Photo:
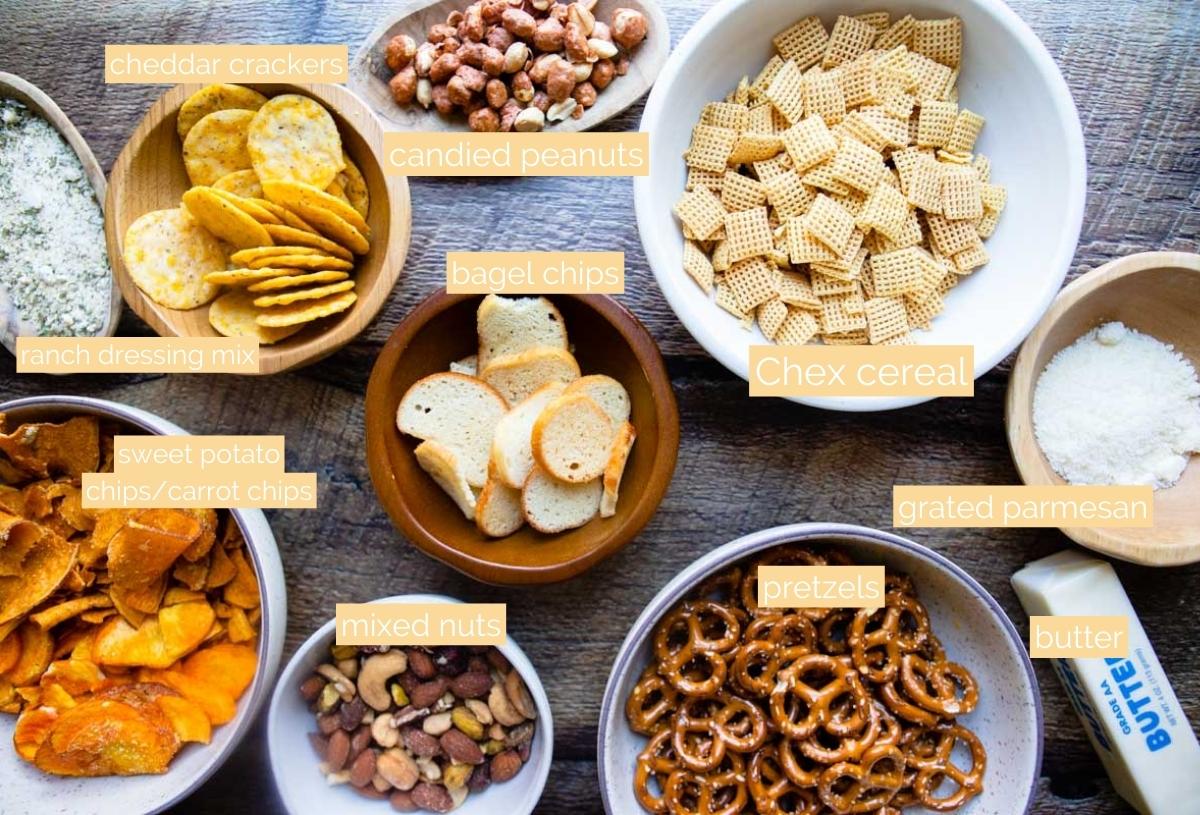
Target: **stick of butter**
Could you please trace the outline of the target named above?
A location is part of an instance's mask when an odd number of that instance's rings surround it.
[[[1053,659],[1053,666],[1118,793],[1144,815],[1179,815],[1185,812],[1200,812],[1200,746],[1135,612],[1113,568],[1107,563],[1070,550],[1032,563],[1014,575],[1011,582],[1025,610],[1032,616],[1129,616],[1129,659]]]

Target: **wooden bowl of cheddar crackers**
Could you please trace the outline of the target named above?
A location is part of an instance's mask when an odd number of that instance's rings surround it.
[[[106,240],[118,284],[128,305],[162,337],[254,336],[260,343],[260,374],[272,374],[313,363],[346,345],[378,315],[402,269],[411,237],[411,206],[406,179],[386,176],[372,146],[382,141],[378,119],[358,97],[338,85],[179,85],[166,92],[143,118],[112,168],[106,206]]]
[[[596,295],[562,295],[549,298],[549,312],[566,326],[569,344],[559,352],[578,362],[574,374],[558,382],[572,384],[580,373],[621,383],[627,395],[628,422],[636,428],[636,440],[625,459],[618,499],[608,513],[597,512],[583,524],[564,524],[550,533],[536,531],[537,519],[529,517],[504,537],[485,534],[476,520],[466,518],[461,503],[467,496],[452,498],[421,464],[417,450],[426,444],[397,428],[398,410],[417,384],[441,377],[471,378],[457,371],[487,345],[477,333],[482,297],[438,292],[419,305],[396,329],[377,360],[366,394],[366,432],[368,464],[375,490],[398,530],[421,550],[480,581],[500,585],[544,584],[571,579],[618,551],[635,538],[662,501],[673,475],[679,440],[678,412],[670,380],[655,342],[643,325],[613,298]],[[526,402],[511,394],[506,402],[513,408]],[[489,382],[490,364],[478,375]]]

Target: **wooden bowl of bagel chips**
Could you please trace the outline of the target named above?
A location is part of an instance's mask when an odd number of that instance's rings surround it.
[[[220,150],[205,150],[200,138],[185,140],[181,135],[202,126],[211,132],[211,143],[219,144],[224,130],[235,133],[246,124],[232,100],[214,100],[207,121],[192,99],[205,85],[179,85],[167,91],[151,108],[138,125],[111,170],[106,206],[106,243],[118,285],[127,305],[163,337],[221,337],[213,325],[232,318],[254,320],[253,300],[278,291],[247,292],[248,281],[191,290],[184,293],[156,291],[127,253],[130,225],[144,234],[161,225],[168,236],[178,235],[176,219],[164,216],[161,224],[143,216],[155,212],[185,209],[184,194],[192,191],[192,201],[220,210],[210,190],[227,191],[252,200],[263,193],[248,176],[244,188],[230,172],[253,176],[225,159]],[[261,374],[272,374],[312,364],[347,344],[369,324],[384,305],[403,268],[411,238],[411,206],[407,179],[386,176],[372,146],[383,141],[378,118],[357,96],[338,85],[253,84],[218,88],[246,89],[247,100],[294,95],[314,100],[333,118],[344,155],[357,169],[362,190],[355,203],[369,202],[363,221],[369,233],[369,246],[338,254],[354,261],[347,277],[354,283],[352,291],[331,291],[321,304],[344,298],[328,316],[289,326],[264,329],[259,352]],[[177,250],[179,262],[205,268],[212,265],[212,242],[202,239]],[[270,301],[272,315],[304,310],[306,300],[281,304],[278,297]],[[239,246],[223,237],[219,242],[228,258],[246,246],[258,246],[265,242],[251,239]],[[286,137],[266,159],[277,164],[288,159]],[[267,259],[251,263],[228,260],[224,269],[260,268]],[[292,275],[312,274],[297,257],[289,259],[289,266],[301,266]],[[227,292],[239,294],[224,301],[210,323],[210,310]],[[333,234],[316,227],[313,246]],[[270,241],[278,246],[298,242],[276,234]],[[299,142],[293,156],[318,152]]]

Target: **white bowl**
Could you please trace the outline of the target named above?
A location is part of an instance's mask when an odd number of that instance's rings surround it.
[[[18,757],[11,747],[15,717],[0,716],[0,778],[4,778],[0,809],[6,815],[45,815],[86,812],[96,815],[129,815],[160,812],[182,802],[224,764],[247,734],[269,694],[281,660],[287,620],[286,584],[277,545],[269,524],[261,510],[229,510],[242,532],[259,581],[262,613],[257,672],[252,683],[238,703],[236,716],[230,723],[214,728],[210,745],[185,744],[164,775],[91,778],[68,778],[46,775]],[[103,400],[70,396],[48,396],[22,399],[0,404],[0,411],[17,423],[86,414],[101,416],[155,435],[188,435],[185,429],[141,409]]]
[[[651,658],[653,629],[661,617],[703,580],[756,553],[788,543],[801,542],[815,546],[836,546],[863,565],[882,565],[910,576],[949,658],[969,669],[980,688],[978,708],[962,718],[962,723],[976,733],[988,752],[983,793],[958,811],[959,815],[1015,815],[1027,812],[1034,800],[1041,765],[1043,737],[1041,698],[1034,671],[1021,637],[999,604],[976,581],[949,560],[930,549],[894,535],[861,527],[832,524],[799,524],[766,530],[738,539],[707,554],[675,577],[645,608],[622,645],[607,684],[601,708],[598,749],[601,794],[609,815],[633,815],[642,811],[633,792],[632,780],[637,757],[647,740],[632,731],[625,720],[625,700]],[[918,815],[928,810],[908,808],[905,815]]]
[[[335,620],[330,620],[301,645],[284,670],[273,694],[268,715],[268,747],[271,767],[277,789],[290,815],[323,815],[334,812],[344,815],[384,815],[393,811],[387,801],[367,799],[346,786],[329,786],[318,768],[319,760],[309,744],[308,734],[316,730],[315,716],[300,696],[299,687],[328,656],[335,634]],[[538,718],[529,761],[514,779],[502,784],[493,784],[482,793],[470,795],[464,804],[454,811],[460,815],[530,815],[540,799],[552,764],[553,742],[552,714],[547,694],[532,664],[510,636],[498,649],[520,674],[537,706]],[[435,595],[405,595],[376,600],[372,603],[422,604],[427,603],[460,603],[456,599]]]
[[[737,319],[720,309],[682,269],[682,231],[671,210],[685,190],[686,170],[682,157],[705,104],[723,99],[744,75],[755,76],[773,53],[771,38],[805,16],[818,14],[829,28],[837,17],[887,8],[895,19],[908,12],[921,19],[959,15],[964,25],[964,55],[959,83],[960,103],[987,118],[978,149],[992,159],[993,180],[1008,188],[1008,204],[995,233],[985,244],[992,261],[948,293],[945,312],[934,321],[933,330],[913,335],[921,345],[974,345],[976,379],[1009,355],[1032,330],[1063,283],[1073,259],[1080,232],[1086,192],[1086,162],[1082,130],[1070,92],[1049,53],[1028,26],[1000,0],[917,0],[896,5],[872,0],[725,0],[705,14],[677,47],[657,81],[646,107],[640,129],[651,133],[651,175],[634,179],[636,211],[644,248],[659,285],[675,314],[700,344],[731,371],[748,380],[750,346],[766,342],[759,331],[743,331]],[[852,411],[888,410],[929,401],[919,397],[804,398],[792,400],[819,408]]]

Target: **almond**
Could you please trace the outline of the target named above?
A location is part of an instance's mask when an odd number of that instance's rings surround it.
[[[490,674],[486,672],[468,672],[456,677],[450,684],[450,690],[461,699],[476,699],[486,696],[491,689],[492,681]]]
[[[422,782],[412,789],[412,801],[419,807],[437,813],[444,813],[449,812],[454,808],[453,800],[444,786]]]
[[[462,764],[477,765],[484,762],[484,754],[475,741],[457,729],[451,729],[444,733],[439,740],[440,746],[455,763]]]
[[[507,750],[493,757],[490,767],[492,782],[497,783],[504,783],[515,777],[521,769],[522,762],[518,753],[512,750]]]
[[[326,752],[326,762],[331,772],[339,772],[344,768],[349,755],[350,745],[350,738],[346,731],[339,729],[330,734]]]
[[[371,783],[376,773],[376,753],[372,750],[365,750],[359,754],[350,767],[350,783],[356,787],[364,787]]]
[[[415,727],[409,727],[404,730],[403,735],[404,744],[414,755],[422,757],[435,757],[441,755],[441,748],[436,738]]]
[[[447,691],[450,681],[444,677],[439,677],[431,681],[417,686],[411,691],[410,696],[412,705],[418,708],[425,708],[432,707]]]

